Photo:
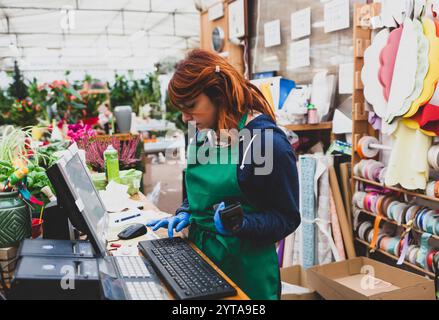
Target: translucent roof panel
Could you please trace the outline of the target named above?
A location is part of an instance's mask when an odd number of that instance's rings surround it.
[[[110,74],[116,70],[150,70],[158,60],[167,56],[182,57],[187,50],[199,46],[199,14],[192,0],[38,0],[0,0],[0,61],[0,65],[3,70],[11,68],[14,58],[18,61],[24,71],[30,74],[34,72],[48,72],[52,69],[55,75],[62,70],[69,70],[81,73],[85,70],[100,70],[104,74]]]

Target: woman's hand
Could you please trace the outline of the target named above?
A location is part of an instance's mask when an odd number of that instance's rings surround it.
[[[214,215],[214,222],[216,230],[218,233],[224,236],[231,236],[235,234],[237,230],[238,230],[243,226],[237,226],[237,228],[233,230],[230,230],[225,227],[221,219],[221,211],[225,209],[225,204],[226,203],[222,202],[216,207]]]
[[[169,238],[173,238],[173,230],[175,226],[175,232],[179,232],[185,228],[190,224],[189,220],[190,216],[190,214],[186,212],[181,212],[176,215],[172,217],[167,218],[158,220],[154,220],[147,223],[146,226],[151,227],[153,231],[155,231],[162,227],[164,228],[168,227],[168,234]]]

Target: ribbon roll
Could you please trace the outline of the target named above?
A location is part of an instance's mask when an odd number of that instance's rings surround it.
[[[414,206],[410,206],[406,212],[405,221],[407,223],[415,218],[416,213],[422,208],[421,206],[417,205],[412,205]]]
[[[358,163],[354,166],[354,174],[357,176],[370,180],[383,183],[384,182],[385,170],[385,165],[382,163],[378,161],[372,159],[368,159],[368,160],[363,159]]]
[[[429,252],[427,256],[427,266],[430,271],[434,272],[433,267],[433,259],[435,255],[438,251],[437,250],[433,250]]]
[[[359,156],[363,159],[368,159],[373,158],[377,156],[379,152],[379,150],[391,150],[391,148],[390,147],[379,144],[379,142],[377,138],[370,136],[364,136],[358,141],[356,150]]]
[[[429,165],[435,170],[439,170],[439,145],[433,145],[429,150],[427,156]]]
[[[356,192],[353,197],[353,202],[356,206],[357,207],[361,209],[364,209],[363,205],[364,203],[365,195],[366,197],[366,192],[358,191],[360,192]]]
[[[435,274],[439,273],[439,253],[436,253],[433,258],[433,271]]]
[[[425,269],[426,269],[426,260],[429,250],[429,244],[428,244],[430,237],[431,239],[431,234],[425,233],[423,233],[421,237],[420,249],[418,252],[416,260],[416,264],[421,267]]]
[[[387,237],[387,236],[384,232],[383,234],[381,230],[379,234],[378,233],[377,243],[376,241],[376,246],[379,248],[381,248],[381,243],[383,239]]]
[[[435,185],[436,181],[431,181],[427,183],[426,191],[426,195],[433,198],[435,197]]]
[[[408,257],[408,261],[413,264],[416,264],[416,261],[417,255],[419,251],[419,246],[414,246],[411,251],[409,249]]]

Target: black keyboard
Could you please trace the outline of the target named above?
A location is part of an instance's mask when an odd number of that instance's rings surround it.
[[[139,243],[139,248],[146,258],[150,260],[153,266],[172,290],[177,299],[216,299],[236,295],[236,290],[211,266],[182,238],[177,237],[171,238],[143,241]]]

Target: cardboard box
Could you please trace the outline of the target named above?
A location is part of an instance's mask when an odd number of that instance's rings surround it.
[[[320,296],[315,292],[315,290],[309,287],[305,270],[300,266],[293,266],[285,268],[281,268],[280,272],[281,274],[281,281],[284,282],[295,285],[307,288],[311,290],[311,293],[297,294],[282,294],[281,300],[321,300]]]
[[[16,247],[11,247],[9,248],[0,248],[0,262],[1,270],[3,271],[2,275],[7,285],[8,284],[9,284],[16,266],[17,261],[15,260],[17,255],[18,248]]]
[[[435,290],[434,281],[413,273],[364,257],[359,257],[344,261],[313,267],[307,270],[308,283],[324,298],[330,300],[435,300]]]

